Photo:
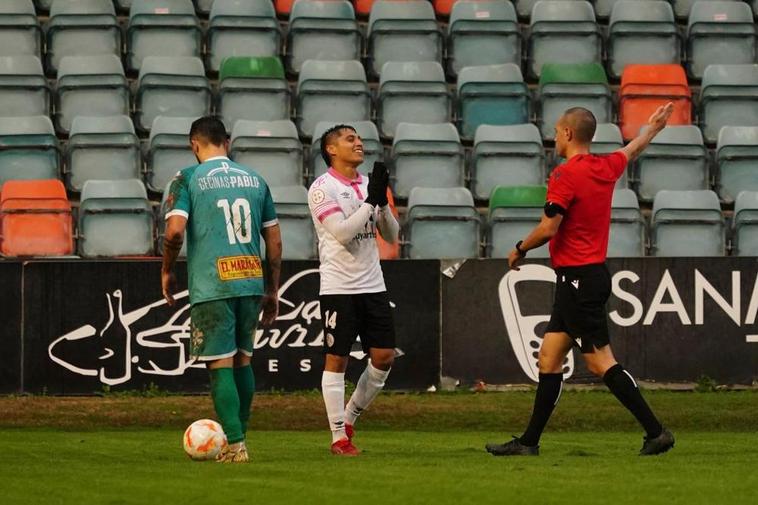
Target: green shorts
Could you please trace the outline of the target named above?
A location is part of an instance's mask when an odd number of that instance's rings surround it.
[[[252,357],[254,335],[257,327],[261,306],[261,296],[244,296],[204,302],[192,305],[190,310],[191,322],[190,355],[201,361],[209,361],[231,357],[239,352]]]

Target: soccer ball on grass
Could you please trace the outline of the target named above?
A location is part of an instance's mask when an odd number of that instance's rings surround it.
[[[208,419],[202,419],[192,423],[184,432],[183,443],[184,450],[189,457],[194,460],[205,460],[214,459],[219,452],[227,445],[227,439],[220,424],[215,421]]]

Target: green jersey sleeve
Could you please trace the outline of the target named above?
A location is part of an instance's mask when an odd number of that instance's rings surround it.
[[[188,175],[184,169],[175,176],[170,185],[169,189],[169,193],[166,200],[165,217],[167,219],[174,215],[178,215],[189,219],[191,204],[188,180]]]

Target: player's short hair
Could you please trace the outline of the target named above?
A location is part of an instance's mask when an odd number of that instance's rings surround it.
[[[339,135],[340,131],[347,129],[356,132],[355,127],[345,124],[338,124],[326,130],[322,135],[320,139],[320,143],[321,155],[327,166],[331,166],[331,158],[326,149],[326,145],[333,143]]]
[[[597,124],[596,119],[592,112],[587,109],[580,107],[574,107],[564,111],[563,120],[566,126],[570,127],[573,131],[577,141],[581,143],[589,144],[594,136]]]
[[[189,133],[189,138],[194,139],[201,140],[215,146],[222,146],[228,137],[224,124],[219,118],[211,116],[206,116],[198,119],[193,122]]]

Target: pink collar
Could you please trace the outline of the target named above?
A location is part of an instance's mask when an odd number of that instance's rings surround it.
[[[362,176],[359,172],[356,178],[351,180],[343,175],[337,171],[332,167],[328,168],[328,173],[339,181],[345,185],[362,184]]]

